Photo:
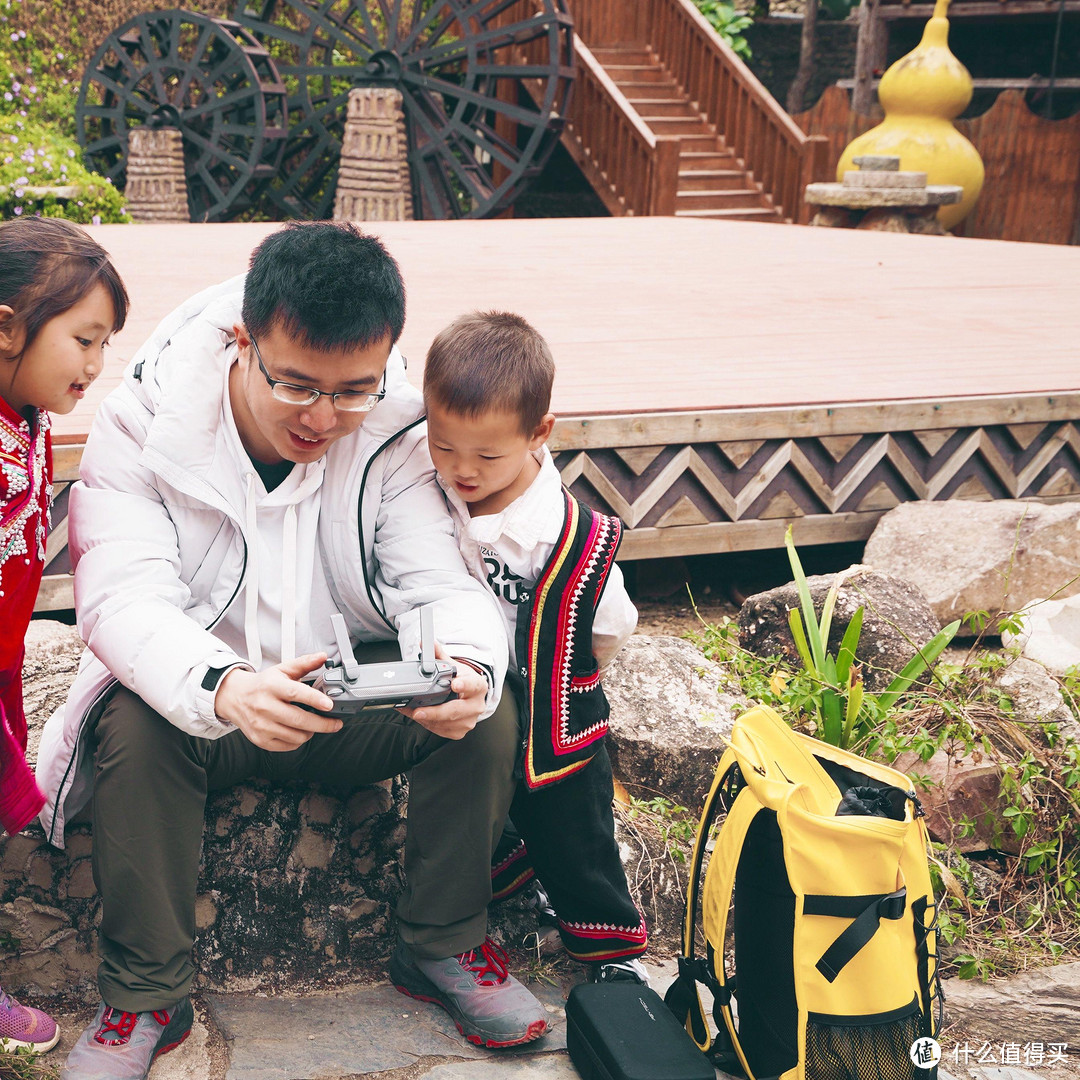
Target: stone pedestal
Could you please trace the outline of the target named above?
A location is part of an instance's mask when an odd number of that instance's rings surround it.
[[[943,235],[945,231],[938,219],[938,207],[959,202],[964,191],[959,185],[928,185],[926,172],[899,171],[899,157],[866,155],[853,159],[859,170],[845,171],[843,183],[817,183],[806,185],[805,200],[818,208],[810,225],[880,231]]]
[[[173,127],[150,128],[137,126],[128,132],[129,147],[125,193],[128,211],[135,222],[190,222],[184,162],[182,131]]]
[[[349,95],[347,118],[339,168],[334,213],[334,220],[379,221],[412,220],[413,215],[406,135],[401,92],[391,88],[370,87],[353,89]]]

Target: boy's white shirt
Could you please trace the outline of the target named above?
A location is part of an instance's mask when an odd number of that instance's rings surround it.
[[[506,628],[512,667],[518,667],[516,652],[517,614],[526,604],[512,601],[522,587],[531,593],[558,540],[565,520],[561,478],[546,444],[533,453],[541,468],[530,487],[499,513],[471,517],[467,505],[441,476],[437,477],[450,506],[460,550],[470,572],[495,592]],[[594,616],[592,648],[601,670],[607,666],[633,633],[639,616],[627,593],[620,567],[614,563]],[[500,576],[504,568],[521,580],[520,584]],[[485,561],[485,549],[497,564],[493,566]]]

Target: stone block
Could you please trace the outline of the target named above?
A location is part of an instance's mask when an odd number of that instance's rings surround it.
[[[865,549],[864,561],[878,570],[912,582],[924,595],[942,621],[950,621],[972,610],[1016,612],[1055,593],[1055,600],[1080,593],[1078,542],[1080,534],[1080,501],[1049,504],[1011,500],[986,501],[950,500],[905,502],[888,513],[879,521]]]
[[[609,749],[614,772],[624,783],[662,792],[667,797],[696,811],[702,806],[736,716],[748,707],[743,699],[724,692],[725,674],[722,668],[708,659],[691,643],[673,637],[634,635],[604,674],[604,688],[611,707]]]

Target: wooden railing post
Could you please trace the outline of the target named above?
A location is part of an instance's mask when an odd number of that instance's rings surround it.
[[[830,150],[828,137],[821,135],[808,136],[803,148],[802,168],[798,190],[795,196],[798,205],[792,207],[791,220],[802,225],[808,223],[810,216],[810,206],[805,202],[804,194],[807,184],[830,179],[827,174],[829,166]]]
[[[680,140],[678,136],[657,136],[650,173],[650,186],[648,202],[648,215],[675,215],[680,155]]]

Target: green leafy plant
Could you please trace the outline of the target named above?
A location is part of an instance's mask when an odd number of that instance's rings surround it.
[[[733,3],[722,0],[694,0],[697,8],[717,33],[743,61],[749,61],[752,56],[752,51],[743,32],[753,24],[752,17],[736,10]]]
[[[62,217],[85,224],[128,222],[123,195],[105,178],[89,171],[82,165],[78,146],[73,140],[50,129],[9,115],[0,117],[0,219],[37,214],[48,217]]]
[[[25,1048],[20,1048],[10,1052],[0,1052],[0,1080],[57,1080],[59,1064],[54,1058],[45,1058]]]
[[[685,863],[695,838],[698,824],[697,819],[688,809],[662,796],[643,799],[630,796],[629,819],[647,818],[659,833],[670,856],[677,862]]]
[[[953,638],[960,625],[959,619],[945,627],[917,652],[883,692],[871,695],[865,691],[860,666],[855,659],[862,628],[864,608],[860,606],[850,620],[835,657],[827,649],[840,582],[835,581],[825,596],[820,619],[816,613],[807,582],[789,527],[784,538],[801,607],[789,610],[789,625],[799,656],[808,675],[820,688],[815,717],[818,737],[843,749],[863,739],[888,713],[899,699],[938,658]]]

